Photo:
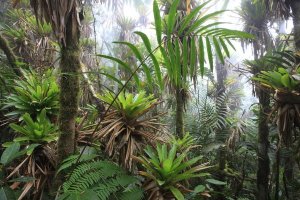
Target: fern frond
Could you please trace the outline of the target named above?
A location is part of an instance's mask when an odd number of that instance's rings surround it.
[[[80,164],[73,172],[69,178],[67,182],[64,183],[63,188],[66,191],[82,191],[96,184],[102,180],[117,175],[121,174],[123,172],[124,174],[124,171],[122,170],[116,165],[107,161],[94,161],[96,162],[91,162]]]
[[[136,177],[128,175],[124,170],[115,164],[111,162],[107,161],[93,161],[89,160],[91,161],[81,163],[74,169],[69,177],[66,182],[62,186],[64,194],[61,195],[59,199],[63,199],[70,200],[78,197],[79,198],[83,195],[92,194],[94,199],[105,200],[116,199],[134,199],[138,200],[142,199],[143,195],[142,189],[138,187],[139,181]],[[132,198],[131,194],[137,195]]]

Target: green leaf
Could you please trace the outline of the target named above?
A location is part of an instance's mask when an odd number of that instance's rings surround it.
[[[225,64],[224,57],[223,57],[221,49],[219,44],[216,38],[217,37],[213,37],[213,40],[214,46],[216,50],[218,57],[223,65]]]
[[[124,86],[122,82],[114,76],[110,75],[111,74],[101,72],[100,74],[101,74],[112,80],[116,82],[121,86],[119,87],[123,87]]]
[[[35,179],[36,178],[32,177],[22,176],[24,177],[20,177],[9,180],[8,182],[25,182],[26,183],[27,182],[31,182],[35,180]]]
[[[167,34],[169,39],[170,37],[170,36],[173,31],[174,26],[176,21],[177,8],[179,4],[180,0],[175,0],[173,1],[168,14],[168,29]]]
[[[162,22],[160,14],[160,12],[158,4],[156,0],[154,0],[153,5],[153,11],[155,23],[156,36],[157,38],[158,45],[161,45],[162,39]]]
[[[199,185],[194,188],[194,193],[200,193],[205,191],[205,186],[203,185]]]
[[[149,52],[151,52],[152,51],[151,46],[150,40],[149,39],[146,34],[142,33],[143,32],[135,31],[137,32],[133,32],[138,35],[142,38],[142,39],[146,48],[148,51]]]
[[[200,34],[201,33],[202,35],[203,31],[207,32],[205,31],[212,30],[208,28],[215,27],[221,24],[225,24],[225,22],[214,22],[216,23],[211,23],[205,26],[201,26],[201,28],[199,28],[195,34]]]
[[[282,76],[281,79],[281,83],[286,87],[290,89],[291,89],[291,80],[289,74],[286,74]]]
[[[122,67],[130,73],[132,74],[135,81],[138,87],[140,88],[140,81],[136,73],[134,73],[133,75],[133,72],[128,64],[119,59],[114,57],[101,54],[97,54],[97,56],[105,58],[116,62]]]
[[[31,127],[36,127],[36,125],[29,114],[30,113],[25,113],[22,117],[23,119],[26,123],[28,125]]]
[[[190,77],[191,79],[195,76],[197,72],[196,70],[197,68],[196,69],[197,59],[197,50],[196,46],[195,37],[192,37],[191,40],[190,58]]]
[[[143,70],[145,74],[150,87],[151,89],[152,87],[152,82],[153,84],[152,77],[150,71],[148,67],[145,63],[143,59],[142,55],[136,47],[132,44],[128,42],[113,42],[119,44],[123,44],[129,47],[132,51],[139,61],[143,68]],[[151,45],[149,48],[151,49]],[[136,33],[139,35],[141,34]],[[150,46],[150,41],[149,44]],[[144,42],[145,44],[145,41]]]
[[[236,50],[235,46],[234,46],[230,40],[231,39],[226,38],[225,39],[229,45],[230,45],[232,49]]]
[[[211,184],[218,185],[226,185],[226,182],[218,181],[220,180],[210,179],[206,179],[207,182]]]
[[[25,137],[18,137],[13,140],[14,142],[18,142],[29,141],[31,138],[27,136],[23,136]]]
[[[14,143],[10,146],[7,148],[6,148],[1,157],[1,162],[3,165],[7,165],[8,164],[16,158],[16,156],[20,149],[20,144],[16,142]]]
[[[157,179],[157,182],[159,186],[161,186],[165,184],[165,181],[164,181]]]
[[[36,147],[40,146],[42,144],[30,144],[26,149],[26,153],[27,155],[31,155]]]
[[[180,45],[178,39],[175,42],[175,62],[174,64],[177,69],[176,70],[177,74],[176,76],[177,80],[177,84],[180,85],[182,84],[182,67],[184,67],[186,66],[182,66],[181,59],[180,49]]]
[[[205,69],[204,65],[205,61],[205,56],[204,51],[205,53],[204,45],[202,37],[199,37],[199,56],[200,70],[202,78],[204,74],[204,69]]]
[[[184,197],[183,194],[180,192],[181,191],[176,188],[172,186],[171,185],[170,189],[172,193],[177,200],[184,200]]]
[[[280,67],[279,69],[278,67],[278,72],[282,74],[287,74],[288,73],[286,69]]]
[[[177,151],[177,145],[173,144],[168,156],[168,160],[169,158],[172,162],[172,164],[170,165],[172,165],[176,155]]]
[[[172,160],[171,159],[167,159],[163,161],[163,165],[161,166],[163,166],[163,170],[165,173],[166,176],[170,171],[172,167]]]
[[[225,52],[228,58],[229,56],[230,58],[230,53],[228,49],[226,44],[222,38],[219,38],[221,45]]]
[[[14,144],[13,140],[12,142],[6,142],[2,144],[2,147],[6,147],[6,148]]]
[[[130,48],[139,61],[142,62],[140,61],[144,58],[142,58],[142,54],[141,54],[136,46],[131,43],[127,42],[119,41],[115,42],[113,42],[113,43],[125,45]]]
[[[73,165],[74,164],[75,164],[78,159],[79,155],[72,155],[70,156],[64,160],[63,161],[56,173],[57,174],[63,170],[67,169]],[[84,154],[80,157],[79,162],[79,163],[85,161],[90,161],[97,157],[99,155],[91,154],[86,155]]]
[[[210,68],[210,70],[213,71],[213,55],[210,41],[208,37],[206,37],[206,42],[207,52]]]
[[[171,41],[167,41],[167,45],[168,53],[170,61],[170,68],[168,72],[169,77],[173,84],[178,85],[178,82],[179,78],[177,77],[180,73],[179,74],[178,69],[180,69],[180,66],[175,65],[177,64],[176,60],[176,56],[175,54],[173,45]]]
[[[192,10],[192,11],[189,15],[185,16],[180,25],[180,28],[178,32],[178,35],[181,35],[183,32],[192,21],[197,15],[203,7],[207,5],[207,4],[212,1],[211,0],[204,2],[204,3]]]
[[[149,39],[146,34],[136,31],[138,32],[134,32],[141,37],[147,50],[152,61],[154,66],[155,72],[160,88],[163,89],[163,87],[162,72],[160,70],[159,64],[155,56],[152,51],[151,46],[150,40]]]
[[[187,34],[189,34],[195,31],[200,27],[201,27],[202,24],[208,20],[210,20],[214,19],[214,17],[226,11],[224,10],[220,11],[219,11],[206,15],[193,23],[193,24],[189,29],[187,32]]]
[[[183,38],[183,43],[182,58],[183,56],[182,61],[182,68],[184,81],[186,82],[186,78],[188,75],[187,76],[188,72],[188,47],[187,38],[185,38],[187,37]]]
[[[99,199],[98,194],[97,196],[97,192],[93,191],[95,190],[89,189],[87,190],[86,190],[80,195],[80,199],[83,200],[88,200]]]
[[[14,194],[14,191],[12,190],[8,187],[7,188],[5,187],[1,187],[0,192],[0,199],[3,200],[13,200],[17,199]]]

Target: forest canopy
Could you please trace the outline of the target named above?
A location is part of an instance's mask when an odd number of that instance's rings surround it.
[[[270,0],[121,0],[77,0],[49,1],[27,0],[2,0],[0,11],[0,200],[71,200],[75,199],[90,200],[192,200],[200,199],[225,200],[300,200],[300,139],[300,1]]]

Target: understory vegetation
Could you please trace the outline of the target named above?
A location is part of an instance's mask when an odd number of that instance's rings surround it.
[[[300,139],[300,2],[280,0],[121,0],[80,1],[76,0],[46,1],[30,0],[3,0],[0,11],[0,200],[141,200],[255,200],[300,200]]]

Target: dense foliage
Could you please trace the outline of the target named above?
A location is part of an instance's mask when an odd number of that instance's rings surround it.
[[[198,199],[227,200],[296,200],[300,198],[300,142],[299,138],[300,122],[300,24],[300,2],[280,0],[225,0],[151,0],[89,1],[69,0],[57,1],[17,0],[11,1],[5,0],[1,2],[0,15],[0,200],[45,199],[68,200],[75,199],[116,200],[194,200]],[[292,33],[287,33],[286,28],[293,24]],[[234,13],[233,5],[239,6]]]

